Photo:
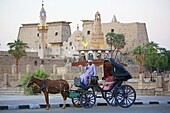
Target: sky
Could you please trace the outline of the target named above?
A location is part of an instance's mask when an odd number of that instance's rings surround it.
[[[46,11],[47,15],[47,22],[60,21],[64,21],[73,22],[70,24],[71,28],[71,32],[74,32],[77,28],[77,23],[82,31],[82,24],[81,20],[93,20],[96,12],[99,11],[101,15],[101,22],[106,23],[111,22],[113,15],[115,15],[117,19],[120,23],[126,23],[137,22],[146,23],[146,25],[149,41],[153,41],[166,49],[170,50],[170,0],[44,0],[44,7]],[[6,46],[8,42],[13,42],[17,39],[19,28],[22,24],[33,23],[39,23],[39,14],[42,4],[42,0],[0,0],[0,26],[1,24],[0,31],[0,50],[7,50],[10,48]]]

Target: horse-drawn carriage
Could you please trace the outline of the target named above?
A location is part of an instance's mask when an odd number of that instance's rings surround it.
[[[69,90],[68,87],[64,87],[64,86],[68,86],[65,81],[63,81],[56,85],[56,88],[58,88],[62,95],[64,100],[66,100],[67,97],[72,99],[72,103],[77,107],[81,107],[90,108],[96,103],[96,98],[97,98],[101,97],[105,99],[108,104],[112,106],[118,106],[118,105],[124,108],[131,107],[129,106],[133,105],[136,99],[136,93],[133,87],[132,87],[128,85],[123,85],[123,82],[128,80],[128,79],[132,78],[130,73],[120,64],[115,61],[115,60],[111,58],[109,59],[105,59],[103,64],[104,74],[103,81],[105,81],[102,85],[99,82],[98,76],[92,76],[89,81],[89,83],[88,85],[84,85],[80,82],[80,78],[78,77],[74,79],[74,85],[78,88],[75,90]],[[47,93],[45,92],[49,92],[50,90],[46,88],[47,89],[43,89],[44,95]],[[47,95],[46,95],[47,99],[46,100],[48,109],[50,107]],[[48,83],[47,81],[45,85]],[[100,94],[100,95],[97,94],[101,93]]]
[[[78,107],[82,106],[86,108],[89,108],[93,106],[96,102],[96,98],[101,97],[105,99],[108,104],[112,106],[116,106],[118,105],[125,108],[130,107],[135,102],[136,98],[136,93],[133,87],[132,87],[128,85],[122,85],[123,82],[128,80],[128,79],[132,78],[130,73],[120,64],[111,58],[110,59],[106,59],[105,58],[103,67],[104,71],[104,77],[105,83],[103,83],[102,88],[100,83],[98,83],[98,76],[92,76],[89,82],[89,85],[85,86],[81,84],[79,78],[75,78],[74,81],[74,85],[81,88],[78,90],[69,91],[68,96],[73,99],[72,100],[73,104]],[[96,95],[96,92],[100,92],[101,94],[101,96]],[[108,87],[109,85],[109,89],[104,87]],[[108,80],[109,82],[106,81]]]

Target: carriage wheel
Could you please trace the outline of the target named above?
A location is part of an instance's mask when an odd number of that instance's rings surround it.
[[[94,91],[88,91],[84,93],[83,93],[80,98],[80,102],[83,107],[87,108],[91,108],[96,102],[96,98],[94,93],[92,92]]]
[[[123,85],[117,90],[116,91],[116,96],[115,94],[117,104],[122,107],[125,108],[127,108],[134,104],[134,103],[136,99],[136,93],[133,87],[132,87],[128,85]]]
[[[80,103],[80,98],[72,98],[72,102],[74,106],[78,107],[82,107]]]
[[[106,101],[109,105],[113,106],[117,106],[116,102],[115,93],[116,92],[115,89],[110,92],[106,92]]]

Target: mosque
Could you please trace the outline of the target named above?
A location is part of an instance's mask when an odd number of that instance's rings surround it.
[[[94,16],[94,19],[90,20],[81,20],[83,23],[82,27],[82,31],[80,30],[78,24],[77,26],[77,30],[72,33],[71,32],[70,22],[64,21],[46,22],[47,14],[44,7],[44,3],[42,3],[42,5],[39,16],[40,18],[40,23],[28,23],[24,24],[19,28],[18,37],[20,39],[27,43],[28,43],[29,48],[28,52],[38,52],[38,56],[40,59],[51,58],[61,58],[59,59],[69,58],[73,59],[75,61],[79,61],[91,59],[101,59],[105,58],[110,57],[110,48],[108,44],[106,42],[106,35],[108,32],[112,32],[120,34],[124,34],[125,38],[127,44],[125,45],[124,49],[121,50],[121,53],[130,53],[130,51],[138,45],[141,45],[146,43],[149,41],[147,33],[146,24],[144,23],[135,22],[131,23],[122,23],[117,20],[115,14],[109,23],[102,23],[101,18],[102,20],[101,14],[97,11]]]

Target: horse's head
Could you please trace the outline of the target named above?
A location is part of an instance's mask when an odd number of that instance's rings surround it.
[[[27,84],[26,86],[29,87],[34,84],[34,78],[33,74],[30,78],[30,79]]]

